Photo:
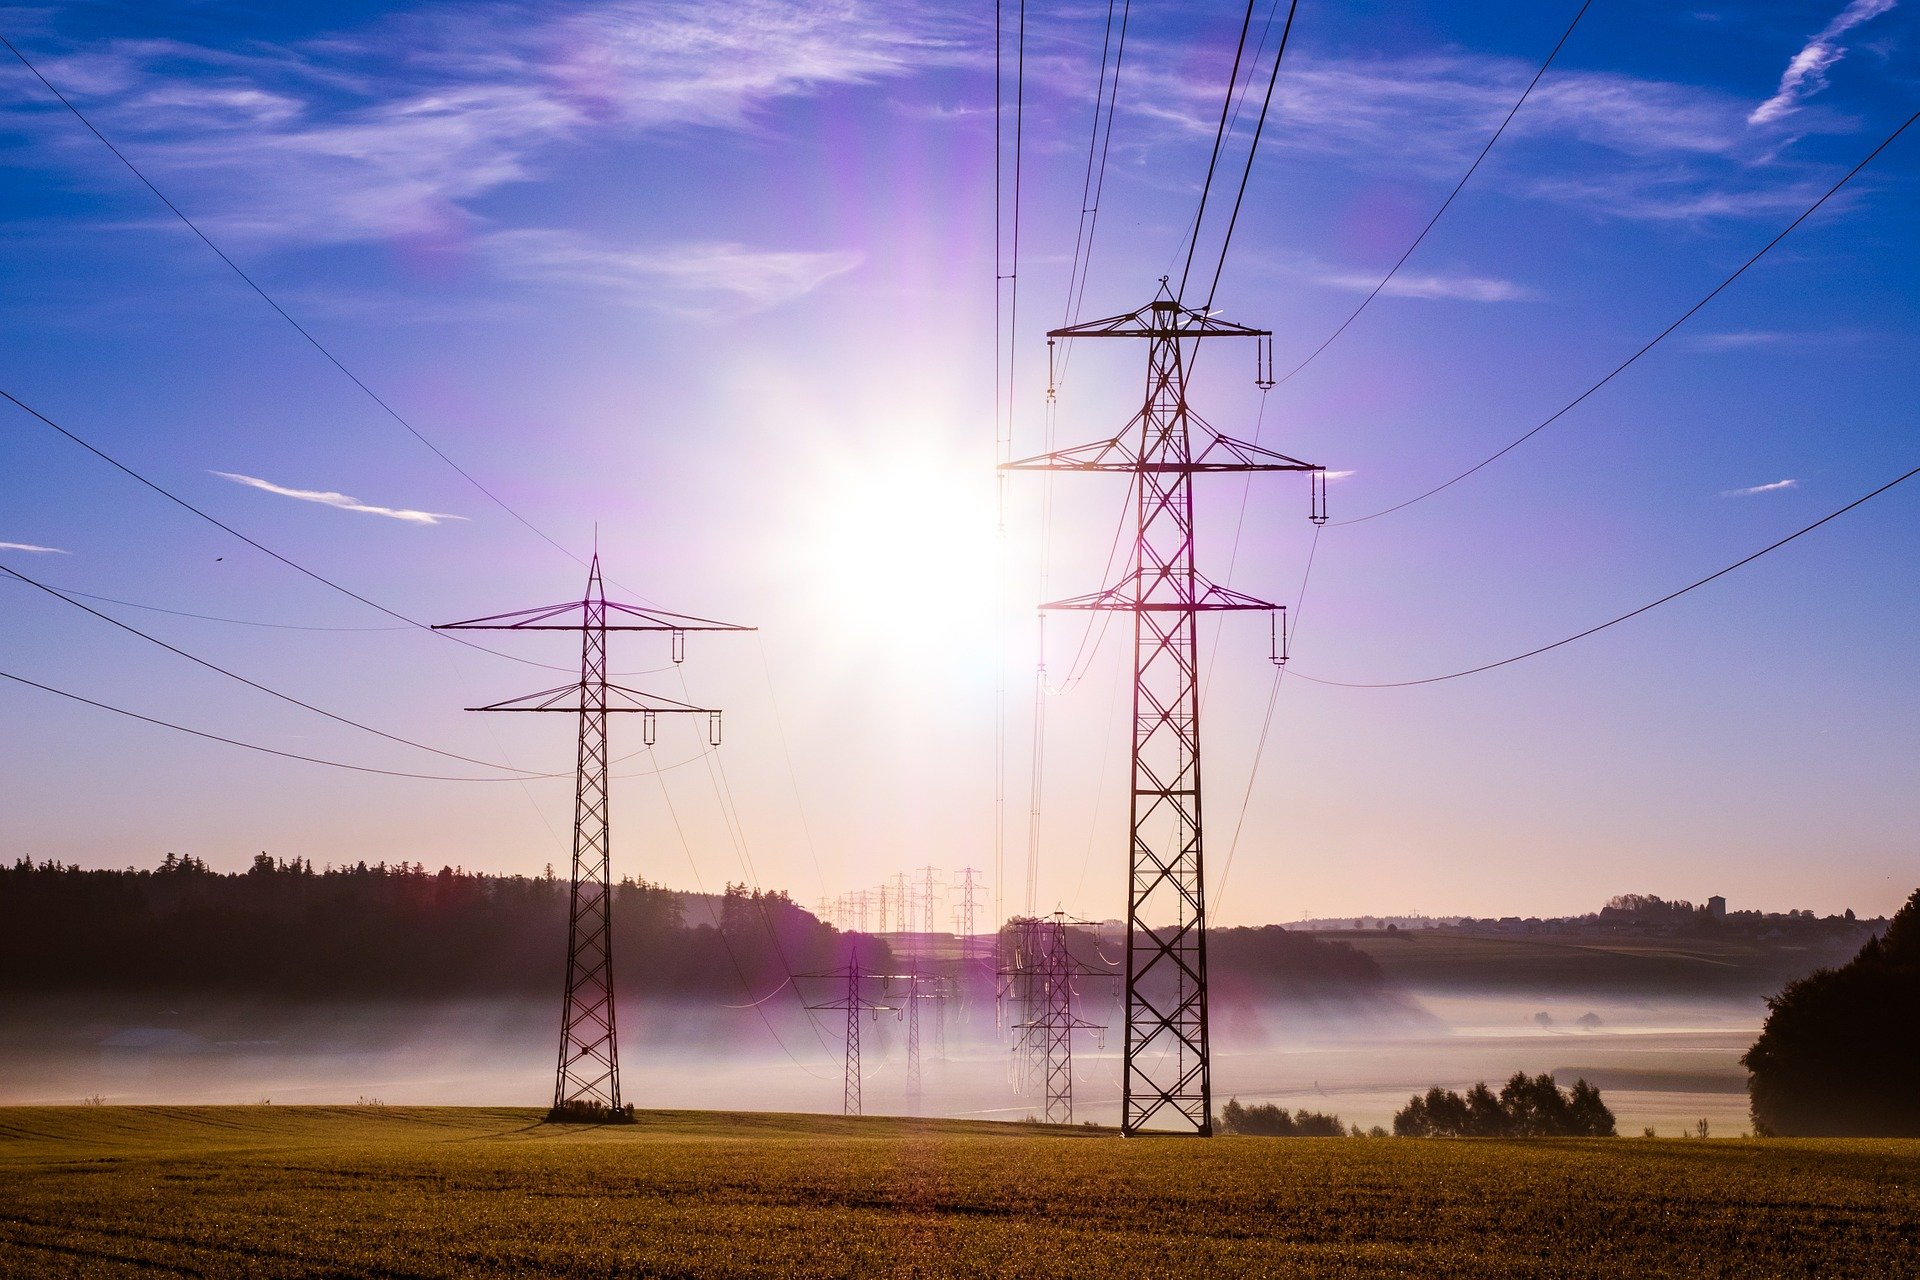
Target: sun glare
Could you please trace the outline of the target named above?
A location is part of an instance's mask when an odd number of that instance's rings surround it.
[[[818,592],[822,616],[864,651],[879,650],[903,665],[986,669],[991,667],[998,551],[992,474],[979,464],[923,452],[866,460],[840,470],[825,486],[800,547],[805,576]]]

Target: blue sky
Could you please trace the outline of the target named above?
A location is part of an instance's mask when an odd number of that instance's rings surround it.
[[[684,887],[752,877],[812,901],[910,866],[992,865],[995,669],[1009,692],[1007,882],[1024,876],[1041,480],[1012,485],[1010,623],[993,610],[994,238],[993,10],[976,5],[657,4],[0,7],[0,30],[332,352],[487,488],[577,554],[598,539],[618,589],[681,610],[759,624],[757,636],[696,638],[687,666],[630,682],[729,709],[719,761],[678,725],[614,795],[622,868]],[[1624,890],[1780,908],[1891,910],[1916,880],[1915,498],[1902,489],[1735,576],[1595,639],[1492,674],[1412,690],[1351,690],[1286,680],[1252,790],[1247,777],[1271,681],[1263,624],[1228,623],[1208,686],[1210,854],[1229,923],[1351,912],[1522,913],[1585,910]],[[1911,113],[1920,97],[1912,0],[1681,6],[1597,0],[1483,167],[1381,298],[1301,374],[1260,399],[1237,352],[1208,357],[1194,403],[1218,427],[1334,468],[1334,518],[1391,506],[1478,461],[1572,399],[1718,283]],[[1914,466],[1916,147],[1910,135],[1650,356],[1515,453],[1425,503],[1320,535],[1295,637],[1299,671],[1335,680],[1401,680],[1472,666],[1583,629],[1720,567]],[[409,435],[250,292],[17,63],[0,63],[0,386],[271,548],[414,618],[446,620],[567,598],[583,574]],[[1574,5],[1302,3],[1217,302],[1227,317],[1273,329],[1283,371],[1315,349],[1399,255],[1474,157],[1571,18]],[[16,687],[0,690],[0,842],[6,854],[147,865],[171,849],[237,867],[254,852],[527,870],[564,861],[568,781],[457,786],[332,772],[181,738]],[[0,481],[0,562],[63,588],[224,618],[350,629],[392,624],[191,518],[7,406]],[[572,739],[549,719],[461,713],[559,679],[410,630],[282,630],[96,605],[173,643],[342,714],[466,755],[564,771]],[[1238,6],[1194,3],[1134,13],[1084,313],[1134,308],[1181,258],[1240,22]],[[395,769],[464,770],[266,700],[15,583],[3,586],[4,670],[233,737]],[[1015,452],[1044,448],[1044,328],[1065,306],[1106,5],[1029,9]],[[1048,709],[1039,904],[1104,916],[1121,908],[1124,655],[1116,628]],[[1254,595],[1295,599],[1312,539],[1297,483],[1257,480],[1238,540],[1239,480],[1203,489],[1202,567]],[[1055,483],[1044,594],[1092,590],[1124,495],[1094,477]],[[1060,383],[1058,444],[1110,435],[1134,406],[1140,351],[1083,344]],[[662,667],[661,646],[642,637],[616,651],[622,670]],[[499,646],[562,667],[574,656],[553,638]],[[1050,632],[1056,682],[1081,640],[1071,619]]]

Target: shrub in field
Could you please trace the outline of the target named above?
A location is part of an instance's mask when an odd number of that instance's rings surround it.
[[[1344,1137],[1347,1131],[1337,1116],[1300,1109],[1290,1113],[1274,1104],[1242,1105],[1236,1099],[1230,1099],[1223,1109],[1220,1118],[1223,1132],[1251,1136],[1306,1137]]]
[[[630,1104],[616,1109],[597,1101],[573,1100],[561,1104],[551,1109],[547,1116],[548,1123],[591,1124],[629,1124],[635,1122],[634,1105]]]
[[[1891,919],[1884,937],[1870,939],[1854,958],[1839,969],[1818,971],[1789,985],[1769,1003],[1770,1012],[1760,1036],[1742,1060],[1749,1071],[1750,1108],[1756,1131],[1765,1136],[1920,1137],[1920,1088],[1915,1064],[1920,1062],[1920,890]]]
[[[1496,1096],[1483,1081],[1463,1095],[1436,1086],[1423,1096],[1416,1096],[1394,1117],[1394,1134],[1411,1137],[1506,1137],[1615,1136],[1615,1121],[1597,1089],[1581,1079],[1569,1091],[1558,1088],[1551,1073],[1532,1077],[1517,1072]]]

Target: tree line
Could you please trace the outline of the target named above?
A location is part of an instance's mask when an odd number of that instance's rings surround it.
[[[404,863],[326,867],[259,854],[245,873],[216,873],[198,858],[171,854],[154,870],[95,870],[24,860],[0,868],[0,993],[43,994],[67,991],[175,992],[313,1000],[554,994],[562,984],[570,885],[549,868],[544,876],[500,876]],[[631,995],[737,999],[744,992],[757,999],[794,971],[827,970],[843,966],[850,940],[796,905],[786,893],[728,885],[714,924],[689,925],[682,915],[686,896],[631,877],[612,887],[611,913],[616,986]],[[884,942],[861,943],[862,964],[883,966],[889,961]]]

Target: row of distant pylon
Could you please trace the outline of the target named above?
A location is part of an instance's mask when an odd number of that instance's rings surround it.
[[[951,931],[969,940],[975,933],[984,885],[977,868],[962,867],[951,881],[944,878],[939,867],[925,866],[912,871],[899,871],[874,886],[818,899],[814,915],[842,931],[862,933],[931,933]]]

